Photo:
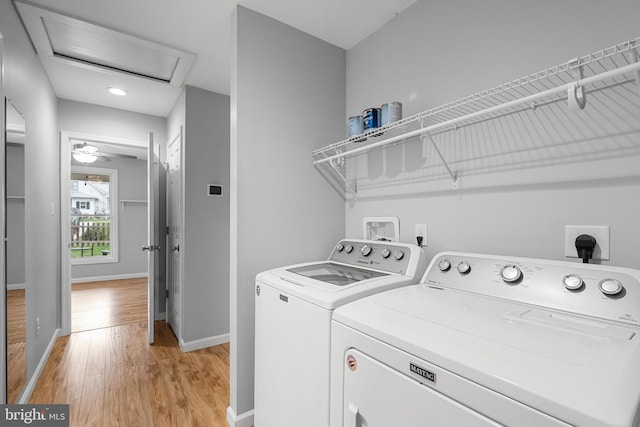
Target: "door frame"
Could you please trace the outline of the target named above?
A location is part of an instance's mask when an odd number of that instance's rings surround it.
[[[5,155],[5,95],[3,87],[3,69],[4,39],[2,33],[0,33],[0,223],[2,227],[2,243],[0,247],[0,344],[2,349],[0,352],[0,403],[5,404],[7,399],[7,382],[6,369],[7,363],[6,314],[6,267],[5,258],[6,254],[5,250],[6,246],[6,211],[5,176],[6,172]]]
[[[153,345],[155,333],[154,327],[155,313],[155,296],[156,282],[158,278],[157,272],[160,258],[159,253],[161,249],[159,238],[160,233],[158,229],[159,215],[159,182],[160,152],[159,145],[154,142],[154,135],[151,131],[148,138],[147,159],[147,259],[148,268],[147,291],[148,304],[147,305],[148,343]]]
[[[174,331],[181,347],[183,343],[184,291],[184,254],[185,208],[185,183],[184,170],[185,150],[183,126],[179,126],[178,130],[175,135],[168,140],[167,145],[167,162],[169,161],[169,149],[175,143],[179,144],[180,152],[180,166],[179,170],[180,182],[180,198],[178,205],[180,210],[179,221],[180,234],[178,243],[180,254],[178,258],[178,274],[180,298],[179,305],[178,331]],[[171,272],[172,258],[173,255],[171,247],[172,243],[172,232],[170,231],[166,235],[167,240],[166,263],[166,286],[167,292],[175,286]],[[170,181],[171,177],[170,165],[167,163],[166,208],[167,218],[167,224],[169,227],[173,224],[171,216],[171,209],[170,204],[172,200],[170,193],[171,191]],[[165,303],[165,310],[168,324],[170,315],[169,308],[169,295]]]
[[[60,133],[60,214],[61,272],[61,336],[71,335],[71,258],[69,253],[70,241],[70,237],[67,231],[70,223],[71,216],[69,202],[70,197],[69,182],[71,171],[71,139],[75,139],[105,142],[105,143],[129,145],[144,148],[148,147],[148,141],[128,140],[121,138],[110,137],[76,132],[62,131]]]

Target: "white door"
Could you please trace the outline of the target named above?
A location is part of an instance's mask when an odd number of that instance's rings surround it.
[[[167,316],[168,322],[177,338],[181,340],[181,298],[182,276],[181,240],[183,229],[183,219],[182,162],[182,127],[178,135],[169,142],[167,151],[168,167],[168,198],[169,210],[168,214],[169,230],[169,249],[168,274]]]
[[[153,140],[153,133],[149,133],[149,138],[147,158],[147,213],[148,217],[147,244],[141,248],[147,251],[148,263],[148,340],[150,344],[154,342],[154,318],[155,308],[154,304],[156,284],[156,268],[159,264],[158,259],[160,252],[158,230],[156,226],[158,219],[159,207],[158,203],[159,173],[159,160],[157,156]]]

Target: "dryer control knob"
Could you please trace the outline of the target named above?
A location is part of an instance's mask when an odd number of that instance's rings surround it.
[[[391,254],[390,250],[385,248],[381,253],[382,257],[386,259],[387,258],[391,255]]]
[[[500,275],[503,281],[508,283],[512,283],[516,282],[522,278],[522,272],[520,268],[516,265],[512,264],[504,265],[500,271]]]
[[[344,250],[344,245],[342,243],[338,243],[336,247],[336,249],[339,253],[340,252]]]
[[[581,288],[584,284],[583,280],[579,275],[575,274],[570,274],[566,276],[562,279],[562,283],[566,289],[571,290],[577,290]]]
[[[458,272],[462,274],[466,274],[470,272],[471,271],[471,267],[467,262],[463,261],[459,263],[457,267]]]
[[[614,296],[619,294],[624,289],[622,285],[619,280],[613,279],[605,279],[599,282],[599,288],[603,294],[610,296]]]
[[[394,255],[395,259],[399,261],[403,259],[404,255],[404,252],[400,250],[399,250],[394,253]]]
[[[353,246],[351,245],[347,245],[345,250],[346,250],[347,253],[351,253],[353,250]]]
[[[361,249],[360,251],[363,256],[365,256],[365,257],[370,255],[372,251],[372,247],[368,245],[364,245]]]
[[[450,260],[444,259],[438,263],[438,268],[443,272],[450,270],[451,266]]]

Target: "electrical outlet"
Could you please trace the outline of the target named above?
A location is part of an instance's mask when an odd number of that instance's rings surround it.
[[[592,235],[596,240],[596,246],[593,253],[592,260],[610,260],[610,226],[589,226],[567,225],[565,227],[565,257],[579,258],[575,246],[575,241],[578,236],[582,234]]]
[[[36,317],[36,327],[35,331],[36,337],[39,336],[40,332],[40,318],[38,317]]]
[[[423,240],[422,242],[422,246],[427,246],[427,225],[425,224],[415,224],[415,236],[422,236]]]

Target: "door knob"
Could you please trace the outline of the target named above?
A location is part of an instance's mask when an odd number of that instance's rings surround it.
[[[143,250],[141,251],[147,251],[152,252],[155,250],[159,250],[160,248],[160,246],[158,245],[143,245],[141,249]]]
[[[180,249],[180,246],[178,245],[174,246],[171,246],[171,250],[175,252],[178,251],[179,253]]]

